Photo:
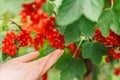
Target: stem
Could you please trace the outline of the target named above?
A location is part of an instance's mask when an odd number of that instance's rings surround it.
[[[113,6],[114,0],[111,0],[111,9]]]
[[[18,26],[19,29],[22,30],[21,26],[11,19],[10,18],[10,22],[11,22],[17,26]],[[0,20],[4,20],[5,19],[0,19]]]
[[[16,23],[16,22],[11,19],[10,21],[17,26],[18,26],[19,29],[22,30],[21,26]]]
[[[56,16],[56,12],[54,10],[53,14]]]
[[[73,57],[75,57],[77,53],[77,51],[81,45],[83,40],[80,40],[80,41],[73,55]]]

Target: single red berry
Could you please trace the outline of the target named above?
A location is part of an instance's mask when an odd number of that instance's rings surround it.
[[[108,57],[106,57],[105,60],[108,64],[110,62],[110,58]]]

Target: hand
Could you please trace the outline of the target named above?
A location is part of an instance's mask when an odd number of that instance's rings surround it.
[[[30,61],[32,60],[39,56],[39,53],[38,52],[34,52],[20,57],[16,58],[13,59],[0,65],[0,80],[36,80],[46,72],[58,59],[62,55],[64,51],[62,50],[55,50],[55,51],[44,57],[40,59],[35,61]]]

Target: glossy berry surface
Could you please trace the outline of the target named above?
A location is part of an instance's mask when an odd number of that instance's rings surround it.
[[[16,53],[17,47],[14,42],[14,41],[16,38],[15,33],[10,31],[11,32],[6,33],[4,40],[1,42],[3,43],[2,50],[3,53],[6,53],[10,56],[14,56]]]

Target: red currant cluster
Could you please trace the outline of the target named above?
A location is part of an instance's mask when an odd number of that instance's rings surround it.
[[[16,40],[21,44],[18,46],[22,46],[23,47],[28,45],[28,43],[32,41],[32,36],[31,38],[30,33],[25,30],[22,30],[18,36],[17,35]]]
[[[9,32],[7,33],[6,34],[4,40],[1,42],[5,45],[2,46],[2,51],[3,53],[7,53],[8,55],[12,56],[16,54],[17,47],[14,43],[14,41],[16,38],[15,34],[13,33],[15,32]]]
[[[114,75],[119,76],[120,74],[120,68],[115,68],[114,71]]]
[[[45,0],[35,0],[35,1],[31,3],[23,4],[23,7],[20,13],[21,17],[21,22],[24,24],[22,25],[23,27],[24,28],[28,30],[29,28],[30,32],[32,30],[33,32],[33,30],[38,32],[43,31],[41,32],[45,32],[45,31],[44,27],[47,26],[51,26],[51,22],[53,24],[53,28],[54,26],[53,22],[55,21],[51,21],[48,15],[46,14],[48,13],[44,13],[41,8],[43,3],[47,1]]]
[[[39,32],[37,32],[36,36],[33,40],[33,43],[35,50],[39,50],[42,46],[43,48],[44,38],[44,34],[43,34]]]
[[[55,48],[64,48],[64,36],[61,34],[60,33],[55,27],[54,23],[55,19],[55,17],[51,16],[53,17],[49,17],[48,14],[43,12],[41,8],[42,4],[47,1],[45,0],[35,0],[35,1],[31,3],[23,4],[23,8],[20,13],[20,14],[22,18],[21,17],[22,24],[23,22],[22,28],[28,31],[35,31],[36,33],[36,37],[33,41],[34,45],[34,47],[37,51],[41,46],[42,48],[42,46],[44,42],[44,40],[48,40],[49,41],[51,46]]]
[[[23,30],[22,30],[19,35],[17,35],[13,32],[11,31],[7,33],[6,34],[6,35],[3,41],[2,52],[5,53],[6,53],[10,56],[14,56],[16,54],[17,48],[27,46],[30,41],[32,41],[32,39],[30,35],[27,31]]]
[[[46,39],[49,40],[50,43],[52,47],[57,48],[62,48],[63,50],[64,46],[64,36],[59,33],[58,30],[54,30],[56,31],[51,31],[47,36],[46,34]]]
[[[13,44],[14,46],[15,44],[13,41],[15,40],[17,41],[19,45],[16,44],[19,48],[20,47],[28,46],[32,46],[36,49],[34,50],[39,50],[42,46],[43,48],[44,41],[47,40],[49,41],[51,46],[55,48],[64,48],[64,36],[61,34],[60,33],[55,27],[54,20],[55,22],[55,17],[49,17],[48,14],[43,12],[41,6],[42,8],[42,4],[46,2],[46,0],[33,0],[35,1],[30,3],[24,4],[23,3],[23,7],[20,13],[21,17],[22,27],[21,27],[22,29],[19,35],[15,35],[14,33],[15,38],[11,40],[10,38],[10,40]],[[30,33],[34,31],[36,34],[35,38],[32,38],[30,34],[32,34]],[[3,48],[3,53],[13,54],[13,50],[12,52],[6,51],[5,52],[6,47],[5,48],[4,50]],[[8,48],[9,44],[7,45],[8,44],[4,41],[4,45],[7,46]],[[16,48],[15,50],[16,46],[14,49],[14,54],[16,54]],[[7,40],[6,38],[5,40]],[[9,51],[9,48],[8,49]]]
[[[116,34],[111,30],[110,31],[109,36],[105,37],[103,37],[99,29],[97,28],[94,35],[94,38],[96,41],[104,43],[104,44],[106,47],[110,47],[112,48],[108,49],[108,56],[111,56],[112,56],[114,60],[116,60],[120,58],[120,47],[119,49],[120,45],[120,35]],[[109,57],[107,57],[106,60],[106,62],[109,62],[110,61]]]

